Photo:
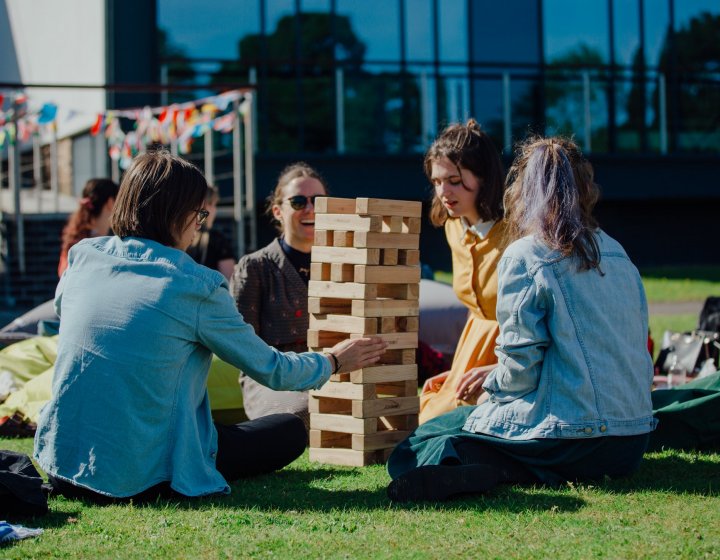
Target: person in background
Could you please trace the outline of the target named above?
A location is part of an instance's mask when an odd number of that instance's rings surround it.
[[[140,154],[124,175],[111,223],[115,236],[82,240],[70,250],[67,269],[57,287],[55,304],[62,318],[51,399],[40,413],[35,440],[35,457],[57,493],[72,498],[82,497],[99,502],[155,499],[158,495],[200,496],[231,492],[228,483],[243,477],[270,472],[289,464],[303,452],[308,438],[302,421],[292,414],[279,414],[230,426],[212,422],[207,384],[212,352],[259,382],[280,390],[304,390],[322,386],[334,372],[350,371],[377,362],[387,345],[377,337],[341,341],[327,353],[284,353],[267,345],[239,315],[224,276],[193,261],[185,251],[209,214],[203,207],[208,185],[200,171],[189,162],[163,151]]]
[[[186,252],[198,263],[220,272],[229,280],[232,274],[235,260],[231,242],[219,231],[212,228],[216,217],[219,198],[219,191],[217,187],[209,184],[204,207],[209,213],[205,222]]]
[[[244,318],[266,343],[285,351],[305,351],[307,347],[307,333],[309,322],[307,307],[311,251],[314,239],[314,204],[316,196],[325,196],[329,193],[326,183],[318,172],[303,162],[288,165],[281,173],[276,185],[269,197],[267,211],[280,235],[265,247],[241,258],[236,267],[231,282],[231,290],[238,309]],[[307,392],[275,391],[241,373],[244,408],[248,418],[252,419],[280,412],[295,414],[304,420],[307,429],[309,421]]]
[[[118,185],[110,179],[100,178],[95,178],[87,181],[83,189],[78,209],[69,217],[61,236],[62,242],[58,268],[58,276],[61,277],[67,266],[68,253],[71,247],[81,240],[89,237],[106,236],[110,231],[110,218],[118,191]]]
[[[425,382],[420,399],[420,424],[462,405],[475,404],[477,396],[460,393],[461,384],[471,384],[497,361],[494,350],[499,329],[496,319],[497,278],[496,267],[501,255],[505,233],[502,203],[504,176],[503,166],[493,142],[473,118],[465,124],[452,124],[443,131],[428,149],[424,161],[424,170],[434,189],[429,220],[436,226],[444,226],[446,237],[452,253],[453,271],[453,288],[458,298],[470,310],[467,322],[458,342],[450,370],[430,378]]]
[[[476,407],[462,407],[424,423],[394,450],[387,467],[393,480],[388,488],[389,498],[399,501],[441,500],[460,494],[487,491],[497,483],[544,484],[558,485],[566,481],[586,482],[631,475],[639,466],[657,421],[653,418],[651,398],[652,362],[647,349],[648,307],[640,275],[620,244],[600,229],[592,214],[599,192],[593,178],[593,170],[572,141],[557,138],[533,138],[521,145],[508,177],[505,205],[509,244],[498,266],[497,316],[500,324],[497,352],[500,363],[484,376],[482,388],[490,398]],[[463,396],[470,401],[482,390],[477,386],[468,386]]]

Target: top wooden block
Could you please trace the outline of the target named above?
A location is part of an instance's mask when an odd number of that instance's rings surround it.
[[[360,198],[354,199],[350,198],[318,197],[315,202],[315,212],[318,214],[349,214],[368,215],[414,217],[421,217],[422,213],[422,203],[418,201],[409,201],[371,198]]]

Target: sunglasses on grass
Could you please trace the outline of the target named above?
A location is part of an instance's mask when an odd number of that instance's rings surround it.
[[[323,195],[317,195],[309,196],[299,195],[295,195],[284,200],[289,202],[292,209],[297,210],[301,210],[305,208],[311,202],[315,207],[315,199],[319,196],[325,196]]]

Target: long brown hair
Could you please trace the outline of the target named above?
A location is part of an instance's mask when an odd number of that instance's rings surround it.
[[[576,255],[581,261],[580,268],[584,270],[600,267],[600,253],[595,234],[598,224],[592,213],[599,196],[599,189],[594,180],[594,173],[591,165],[582,155],[577,145],[570,140],[558,137],[544,138],[535,136],[518,145],[516,158],[508,174],[505,201],[508,243],[528,235],[535,235],[550,247],[565,256]]]
[[[464,124],[458,123],[450,125],[439,135],[427,151],[424,160],[424,172],[431,181],[432,163],[445,157],[458,167],[458,174],[461,167],[468,170],[483,182],[475,200],[476,211],[482,220],[500,220],[503,216],[503,201],[504,167],[495,146],[490,138],[472,117]],[[443,225],[449,216],[447,211],[438,196],[433,193],[430,214],[431,223],[438,227]]]
[[[62,244],[61,251],[66,254],[70,248],[83,239],[90,237],[93,234],[91,224],[101,213],[108,200],[116,198],[118,193],[119,186],[110,179],[100,178],[94,178],[87,181],[83,189],[78,209],[70,216],[62,232]]]
[[[329,194],[329,189],[326,181],[318,171],[306,163],[301,161],[286,166],[281,172],[279,176],[275,187],[266,200],[266,208],[265,212],[279,233],[283,233],[283,227],[281,222],[275,218],[272,210],[275,205],[280,206],[283,201],[285,186],[297,178],[313,178],[322,184],[326,196]]]

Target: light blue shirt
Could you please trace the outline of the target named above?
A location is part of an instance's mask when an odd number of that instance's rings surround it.
[[[619,243],[598,229],[596,237],[601,252],[600,273],[596,270],[578,271],[578,259],[564,257],[532,236],[517,240],[508,247],[498,265],[498,290],[497,315],[500,328],[496,351],[499,362],[483,384],[490,398],[473,411],[464,427],[467,431],[520,440],[540,438],[580,438],[635,435],[650,432],[655,427],[650,396],[653,373],[652,361],[647,349],[648,321],[647,302],[639,274]]]
[[[330,376],[330,363],[323,355],[312,353],[282,353],[266,345],[240,317],[222,274],[197,264],[185,252],[145,239],[106,237],[83,240],[70,250],[69,265],[56,291],[56,307],[62,318],[51,401],[41,410],[35,441],[35,458],[47,473],[112,497],[128,497],[166,480],[178,492],[191,497],[229,491],[227,483],[215,467],[217,436],[211,417],[206,385],[212,352],[259,382],[278,390],[304,390],[320,387]]]

